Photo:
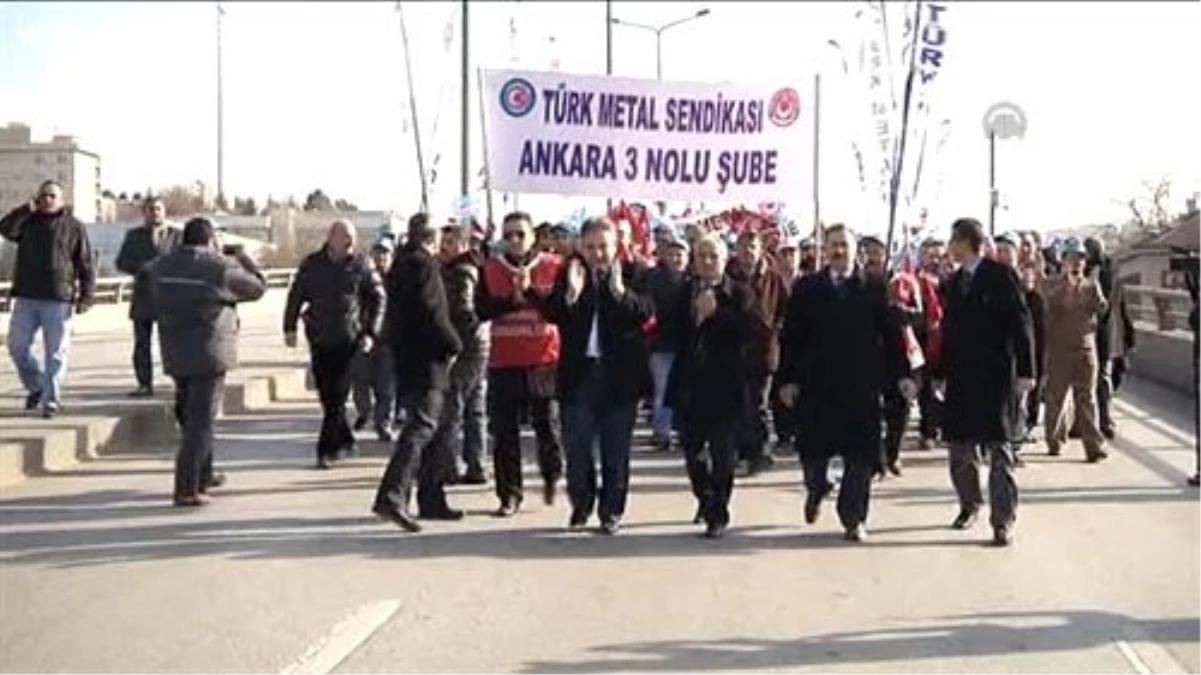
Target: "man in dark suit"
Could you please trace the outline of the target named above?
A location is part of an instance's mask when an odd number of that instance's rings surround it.
[[[631,441],[639,400],[651,391],[647,343],[641,328],[651,315],[650,301],[631,289],[636,269],[617,261],[617,227],[610,219],[601,217],[587,221],[581,229],[580,251],[572,255],[544,307],[547,317],[559,327],[561,346],[557,380],[562,419],[562,436],[566,452],[568,492],[573,506],[568,527],[584,528],[597,502],[597,480],[593,446],[599,444],[601,479],[598,513],[602,533],[617,534],[625,508],[628,490]]]
[[[838,497],[837,511],[848,541],[861,541],[865,538],[872,477],[880,457],[882,392],[893,387],[908,401],[916,395],[917,387],[910,374],[900,323],[890,306],[884,280],[856,266],[856,238],[841,224],[830,226],[824,234],[826,267],[819,273],[800,278],[789,300],[781,339],[782,355],[780,401],[797,410],[798,444],[808,494],[804,511],[805,521],[812,524],[819,518],[821,501],[831,489],[827,474],[830,457],[841,454],[845,465]]]
[[[705,520],[707,538],[723,537],[730,520],[729,505],[732,494],[738,449],[738,436],[749,410],[745,404],[746,382],[751,373],[751,354],[755,318],[752,291],[725,273],[729,256],[727,245],[716,232],[700,236],[693,246],[694,268],[687,292],[680,294],[675,312],[679,343],[668,381],[666,397],[668,405],[680,420],[686,464],[692,490],[698,504],[694,524]]]
[[[207,491],[223,483],[223,477],[213,471],[213,427],[224,389],[225,374],[237,366],[238,321],[236,304],[260,299],[266,290],[266,281],[247,254],[223,255],[213,223],[205,218],[194,218],[185,225],[180,246],[152,263],[146,271],[159,330],[161,352],[165,372],[175,380],[177,413],[182,429],[180,446],[176,459],[174,501],[177,506],[194,507],[208,503]]]
[[[960,502],[960,512],[951,527],[965,530],[975,522],[982,500],[979,472],[980,451],[989,457],[990,521],[994,531],[993,544],[1004,547],[1012,543],[1012,528],[1016,518],[1018,491],[1014,476],[1013,444],[1024,438],[1023,396],[1035,386],[1033,344],[1031,319],[1017,275],[1012,269],[982,257],[985,235],[980,222],[966,217],[953,223],[949,250],[961,267],[947,282],[941,378],[945,383],[944,436],[948,442],[951,477]]]
[[[154,323],[153,304],[150,300],[151,291],[150,282],[145,272],[149,264],[159,257],[173,250],[179,243],[180,231],[167,226],[165,222],[165,205],[159,197],[148,196],[143,203],[144,224],[126,231],[115,261],[117,270],[134,278],[134,283],[129,315],[134,327],[134,337],[133,364],[138,388],[129,395],[138,398],[153,396],[153,368],[151,346]]]
[[[1116,426],[1111,413],[1111,403],[1114,395],[1119,389],[1127,368],[1127,357],[1136,347],[1136,332],[1125,299],[1121,282],[1118,278],[1111,258],[1106,255],[1103,242],[1095,237],[1088,237],[1082,241],[1087,254],[1085,275],[1094,278],[1108,304],[1098,320],[1095,341],[1098,363],[1096,392],[1099,428],[1104,437],[1111,440],[1116,437]]]
[[[385,330],[392,348],[397,378],[397,392],[407,416],[375,498],[373,511],[381,518],[395,523],[408,532],[420,532],[421,528],[409,511],[416,477],[419,518],[457,521],[464,514],[447,506],[444,486],[454,458],[434,453],[440,446],[432,443],[450,382],[451,363],[464,347],[450,318],[447,296],[438,259],[440,230],[431,224],[428,215],[419,212],[409,220],[407,244],[392,267],[387,278]],[[415,476],[420,465],[420,477]]]

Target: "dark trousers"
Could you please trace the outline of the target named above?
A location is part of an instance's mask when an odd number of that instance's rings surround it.
[[[175,409],[181,428],[180,447],[176,457],[175,476],[175,496],[179,497],[195,495],[207,486],[213,476],[213,442],[215,418],[224,394],[225,374],[199,377],[175,377]]]
[[[637,410],[637,402],[606,404],[603,393],[603,370],[595,363],[580,384],[573,401],[564,403],[562,409],[562,435],[566,457],[567,489],[575,514],[591,514],[597,501],[597,462],[594,448],[599,447],[600,479],[599,518],[603,521],[620,520],[624,513],[628,494],[631,441]]]
[[[918,403],[920,416],[919,423],[920,436],[924,440],[935,440],[938,436],[941,423],[940,417],[942,405],[938,399],[934,387],[934,378],[924,373],[919,378]]]
[[[870,494],[873,473],[876,469],[873,453],[854,452],[843,455],[844,466],[837,499],[836,509],[840,522],[845,529],[850,529],[866,522],[869,514]],[[825,497],[831,489],[828,474],[830,455],[824,452],[802,452],[801,457],[806,489],[810,495]]]
[[[786,406],[779,400],[777,379],[773,377],[772,384],[769,391],[769,408],[771,412],[772,422],[779,443],[791,443],[795,437],[796,425],[793,409]]]
[[[446,508],[444,485],[448,473],[447,460],[453,461],[444,448],[440,451],[432,442],[444,402],[444,392],[436,389],[422,392],[401,394],[402,405],[406,411],[406,418],[375,497],[375,508],[392,508],[407,514],[412,497],[414,484],[416,479],[418,511],[423,513]]]
[[[951,479],[957,494],[961,509],[977,509],[984,504],[979,473],[982,452],[987,454],[990,467],[988,481],[990,509],[990,523],[995,528],[1009,528],[1015,520],[1018,501],[1018,489],[1013,474],[1014,457],[1010,443],[999,442],[982,444],[970,443],[951,443],[949,449],[949,463]]]
[[[684,427],[686,431],[683,441],[686,465],[691,487],[706,523],[725,526],[730,522],[729,505],[734,485],[734,474],[738,456],[738,436],[741,425],[731,420],[712,421],[691,419],[689,414]]]
[[[765,374],[748,376],[746,386],[744,423],[738,435],[738,460],[753,461],[763,456],[766,451],[766,446],[769,436],[767,399],[769,388],[770,376]]]
[[[1111,403],[1115,389],[1112,365],[1114,361],[1101,351],[1098,360],[1096,391],[1096,397],[1098,409],[1098,426],[1101,431],[1113,430],[1114,424],[1111,413]]]
[[[136,380],[139,387],[151,387],[153,383],[152,341],[154,325],[154,320],[133,320],[134,332],[134,345],[132,359]]]
[[[346,418],[346,403],[351,383],[351,363],[357,351],[355,344],[334,346],[311,346],[311,366],[323,413],[322,423],[317,445],[317,457],[333,458],[340,449],[347,448],[354,444],[354,437]]]
[[[383,344],[376,344],[370,353],[357,352],[352,358],[352,392],[357,417],[364,420],[371,420],[377,428],[387,428],[392,425],[398,405],[396,399],[395,370],[392,362],[390,346]]]
[[[439,447],[439,454],[444,450],[452,458],[449,469],[456,470],[454,458],[457,454],[454,447],[462,431],[462,456],[469,472],[483,473],[483,433],[485,412],[483,402],[483,391],[486,362],[483,355],[471,354],[460,356],[454,363],[450,372],[451,386],[446,396],[433,443]]]
[[[544,482],[554,485],[562,476],[563,468],[562,451],[554,430],[551,393],[547,391],[535,391],[530,385],[530,369],[496,369],[489,372],[490,424],[493,436],[493,457],[496,495],[502,504],[515,505],[523,500],[522,456],[520,438],[520,421],[523,408],[527,410],[536,436],[537,462]]]
[[[898,461],[899,457],[899,450],[910,414],[910,402],[906,399],[894,388],[889,388],[882,397],[882,411],[885,430],[881,458],[885,466]]]

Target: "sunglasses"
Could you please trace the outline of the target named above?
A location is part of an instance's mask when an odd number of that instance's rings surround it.
[[[503,233],[503,238],[506,240],[512,239],[523,240],[526,238],[526,233],[521,230],[511,230]]]

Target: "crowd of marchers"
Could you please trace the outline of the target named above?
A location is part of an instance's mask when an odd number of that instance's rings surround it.
[[[837,491],[836,513],[849,541],[865,539],[873,481],[902,474],[901,449],[912,408],[919,413],[914,452],[944,444],[959,508],[951,527],[970,529],[985,503],[979,470],[986,464],[991,542],[1010,545],[1018,506],[1017,468],[1043,411],[1047,452],[1058,456],[1071,436],[1081,439],[1086,462],[1100,462],[1115,431],[1111,408],[1135,335],[1114,271],[1098,241],[1069,239],[1046,248],[1033,234],[987,237],[978,221],[966,217],[951,224],[947,241],[925,239],[913,261],[891,261],[884,243],[839,224],[824,226],[816,241],[659,224],[648,255],[631,241],[629,228],[606,217],[538,227],[525,212],[506,215],[495,239],[470,222],[443,224],[417,213],[402,234],[384,230],[361,253],[352,224],[335,220],[322,247],[302,260],[292,280],[282,321],[285,343],[296,348],[303,333],[323,414],[315,465],[327,470],[356,452],[355,433],[368,425],[394,449],[372,504],[374,514],[410,532],[421,531],[420,520],[459,520],[464,514],[448,504],[446,485],[493,483],[498,517],[517,516],[524,501],[521,426],[531,424],[543,502],[553,504],[565,479],[571,529],[585,528],[595,516],[601,533],[619,533],[626,510],[636,423],[646,413],[655,452],[680,450],[696,504],[694,520],[712,538],[727,531],[736,479],[772,469],[775,457],[796,452],[803,468],[805,522],[817,522],[827,497]],[[201,506],[225,478],[213,468],[213,430],[226,373],[236,367],[237,304],[261,298],[267,283],[251,258],[221,245],[220,229],[210,218],[195,218],[180,231],[164,228],[162,202],[148,198],[145,225],[128,231],[117,265],[133,277],[134,364],[139,396],[152,395],[151,334],[157,322],[164,370],[174,379],[181,443],[176,457],[175,504]],[[0,219],[0,233],[19,245],[9,348],[33,408],[55,414],[66,363],[70,317],[90,304],[93,281],[85,231],[62,208],[60,187],[47,182],[36,201]],[[33,334],[45,335],[47,370],[32,355]],[[843,460],[839,485],[830,480],[833,457]],[[347,414],[352,389],[356,420]]]

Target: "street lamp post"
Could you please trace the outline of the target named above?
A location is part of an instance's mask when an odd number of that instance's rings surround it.
[[[216,56],[217,82],[216,100],[217,106],[217,193],[215,205],[219,206],[224,203],[224,118],[223,95],[223,69],[222,38],[223,18],[225,11],[221,2],[216,2],[216,25],[217,29],[216,42],[217,51]]]
[[[710,9],[704,8],[688,16],[656,26],[626,21],[608,15],[610,24],[623,26],[650,31],[655,34],[656,44],[656,80],[663,80],[662,64],[662,37],[667,30],[706,16],[710,14]],[[661,216],[666,216],[666,203],[660,200],[658,207]],[[611,47],[610,49],[610,73],[611,71]]]
[[[670,29],[710,14],[710,9],[702,9],[691,15],[663,24],[655,26],[622,20],[614,17],[610,17],[610,22],[615,25],[620,25],[649,31],[655,34],[656,38],[656,78],[662,80],[662,41],[663,33]]]

